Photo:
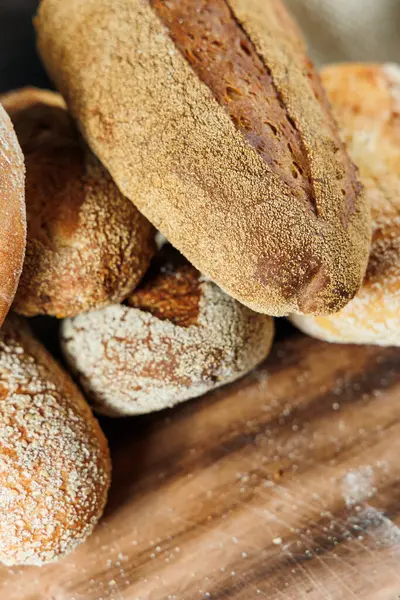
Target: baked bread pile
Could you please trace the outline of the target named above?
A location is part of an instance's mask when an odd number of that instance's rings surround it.
[[[36,19],[38,46],[44,63],[61,94],[30,88],[14,91],[0,98],[8,115],[0,108],[0,188],[3,208],[0,316],[3,320],[16,293],[12,310],[28,318],[39,314],[61,319],[60,336],[65,372],[33,337],[22,317],[9,316],[0,332],[0,439],[1,477],[0,512],[0,560],[6,564],[44,564],[68,553],[89,534],[102,514],[111,477],[108,445],[86,401],[98,412],[116,417],[157,411],[200,395],[242,377],[267,357],[273,340],[273,316],[288,316],[303,329],[330,339],[379,343],[399,343],[397,311],[399,263],[397,191],[399,184],[398,76],[395,67],[364,66],[334,67],[324,73],[324,82],[341,128],[339,132],[318,74],[308,59],[302,36],[279,0],[44,0]],[[360,170],[363,189],[346,147]],[[379,102],[368,100],[374,87]],[[157,230],[167,241],[156,244]],[[371,251],[371,204],[374,228]],[[25,263],[25,195],[27,232]]]

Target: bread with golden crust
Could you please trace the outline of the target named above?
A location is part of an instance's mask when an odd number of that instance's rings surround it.
[[[110,172],[119,187],[188,260],[232,296],[256,311],[277,315],[296,313],[332,313],[343,307],[358,290],[366,269],[370,238],[370,216],[353,167],[338,136],[318,77],[307,56],[304,42],[280,0],[75,0],[42,0],[36,22],[39,50],[50,74],[61,91],[87,142]]]
[[[22,318],[10,315],[0,332],[0,562],[9,565],[43,565],[69,553],[90,534],[101,515],[105,504],[110,480],[110,461],[107,443],[85,400],[70,378],[32,335]]]
[[[291,319],[300,329],[318,338],[333,342],[374,344],[386,346],[400,346],[400,69],[397,65],[359,64],[330,65],[323,70],[322,77],[350,155],[359,169],[361,180],[366,190],[366,195],[372,209],[373,231],[372,246],[366,275],[362,287],[355,298],[337,314],[325,317],[295,316]]]
[[[65,357],[96,410],[113,417],[146,413],[166,408],[238,379],[262,361],[268,355],[273,335],[273,321],[271,317],[254,312],[227,295],[214,283],[206,279],[180,255],[169,247],[165,247],[139,287],[129,297],[125,305],[116,305],[64,320],[61,332],[62,345]]]
[[[25,263],[14,303],[14,310],[26,316],[42,314],[64,317],[123,300],[136,286],[144,274],[155,250],[154,229],[143,215],[121,194],[109,175],[83,141],[67,111],[61,96],[54,92],[25,87],[0,97],[12,120],[25,157],[26,169],[26,196],[28,231]]]
[[[25,174],[24,159],[10,119],[0,103],[0,199],[1,203],[0,218],[0,325],[2,324],[13,300],[15,294],[22,269],[25,251],[26,235],[25,196],[24,190]]]

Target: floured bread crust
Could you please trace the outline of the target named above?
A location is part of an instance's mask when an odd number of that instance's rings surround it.
[[[107,443],[85,400],[69,377],[31,334],[22,319],[10,315],[0,333],[0,562],[9,565],[42,565],[70,552],[90,534],[101,515],[105,504],[110,480],[110,461]]]
[[[111,173],[120,188],[189,261],[236,299],[257,311],[277,315],[295,312],[318,314],[336,312],[352,298],[360,286],[366,268],[370,238],[369,212],[352,166],[337,135],[319,80],[306,55],[303,41],[279,0],[172,0],[168,2],[133,0],[43,0],[36,21],[39,49],[52,78],[62,92],[87,141]]]
[[[123,300],[138,284],[148,266],[155,249],[153,227],[119,191],[109,175],[82,140],[66,110],[61,96],[53,92],[31,88],[25,88],[5,95],[1,99],[12,120],[25,157],[26,169],[26,195],[28,230],[26,256],[23,270],[14,305],[16,311],[27,316],[46,314],[60,317],[68,316]]]
[[[26,237],[25,195],[24,189],[25,175],[24,159],[10,119],[0,104],[0,326],[5,317],[13,300],[21,273],[24,258]]]
[[[322,76],[345,142],[352,158],[360,171],[360,176],[366,190],[367,199],[371,203],[373,223],[373,237],[369,264],[362,288],[354,299],[338,314],[327,317],[311,317],[293,316],[292,321],[302,330],[324,340],[336,342],[365,343],[383,345],[400,345],[400,68],[394,65],[349,64],[326,67]]]
[[[134,415],[159,410],[200,395],[239,378],[260,363],[268,355],[273,335],[273,318],[253,312],[227,295],[212,282],[203,278],[196,269],[176,253],[168,249],[153,266],[138,289],[128,298],[127,305],[116,305],[63,321],[61,336],[64,355],[96,410],[112,416]]]

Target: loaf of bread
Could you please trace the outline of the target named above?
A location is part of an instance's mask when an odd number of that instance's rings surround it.
[[[21,318],[9,316],[0,333],[0,561],[7,565],[42,565],[70,552],[90,534],[102,513],[105,503],[110,480],[110,462],[107,443],[85,400],[69,377],[32,335]]]
[[[61,91],[86,140],[116,181],[118,186],[189,261],[233,297],[256,311],[274,315],[293,313],[323,314],[338,311],[357,293],[365,273],[370,241],[370,214],[353,167],[338,136],[320,81],[306,54],[304,42],[280,0],[69,0],[42,0],[36,22],[39,50],[52,78]]]
[[[168,247],[163,250],[140,286],[127,300],[127,305],[116,305],[63,321],[61,338],[65,357],[97,411],[113,416],[133,415],[159,410],[200,395],[239,378],[261,362],[268,354],[273,335],[273,318],[252,311],[227,295],[215,284],[205,279],[178,253]]]
[[[362,288],[354,299],[338,314],[325,317],[293,316],[292,320],[301,330],[326,341],[400,346],[400,117],[400,68],[394,65],[358,64],[344,64],[324,68],[323,80],[350,154],[358,167],[372,209],[373,229],[372,247],[367,271]]]
[[[0,198],[1,202],[0,221],[0,327],[3,322],[13,300],[21,273],[25,251],[26,233],[26,224],[24,190],[24,175],[25,171],[23,156],[11,122],[4,110],[0,104]]]
[[[26,167],[26,198],[28,229],[26,258],[14,305],[16,311],[27,316],[46,314],[60,317],[74,315],[87,310],[122,301],[137,285],[148,266],[155,249],[153,227],[119,191],[109,175],[83,141],[66,110],[61,95],[49,91],[27,88],[4,95],[1,99],[12,120],[25,157]]]

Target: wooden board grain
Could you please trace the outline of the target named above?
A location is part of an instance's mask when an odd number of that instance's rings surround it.
[[[113,483],[106,515],[92,537],[74,554],[56,564],[44,568],[0,569],[0,597],[9,600],[256,600],[329,599],[392,600],[400,598],[400,353],[399,349],[329,345],[298,334],[277,342],[268,361],[244,380],[168,412],[118,422],[102,421],[111,442],[114,469]]]

